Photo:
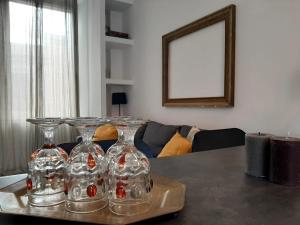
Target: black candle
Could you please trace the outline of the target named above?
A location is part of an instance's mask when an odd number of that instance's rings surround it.
[[[245,139],[246,151],[247,163],[247,167],[246,174],[253,176],[262,178],[266,178],[268,176],[269,172],[269,168],[270,146],[270,139],[271,135],[269,134],[257,133],[254,133],[250,134],[246,134]]]
[[[276,183],[286,185],[300,185],[300,139],[296,138],[278,137],[272,137],[271,140],[270,163],[270,181]]]

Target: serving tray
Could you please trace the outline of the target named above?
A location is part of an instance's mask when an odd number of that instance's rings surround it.
[[[0,190],[0,213],[15,215],[20,215],[31,216],[71,221],[85,222],[99,224],[129,224],[164,215],[180,211],[184,208],[185,194],[185,185],[176,181],[156,174],[152,174],[152,177],[154,185],[152,190],[151,207],[147,212],[133,216],[119,216],[114,214],[109,211],[108,207],[102,210],[96,212],[85,214],[77,214],[65,211],[64,204],[48,207],[34,207],[27,204],[27,201],[25,179]]]

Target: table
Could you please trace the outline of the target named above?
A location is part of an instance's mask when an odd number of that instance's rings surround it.
[[[300,188],[283,186],[247,176],[244,174],[245,168],[245,154],[244,147],[230,148],[194,153],[183,156],[157,159],[151,159],[152,171],[179,181],[186,184],[187,188],[185,206],[183,210],[176,215],[165,216],[140,224],[157,224],[180,225],[190,224],[193,225],[241,225],[245,224],[250,225],[296,225],[300,224]],[[82,223],[71,223],[63,221],[51,221],[43,219],[21,217],[15,216],[6,216],[0,215],[0,225],[23,224],[67,224],[77,225]]]

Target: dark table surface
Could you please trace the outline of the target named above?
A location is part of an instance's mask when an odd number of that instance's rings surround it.
[[[284,225],[300,225],[300,187],[288,187],[270,183],[266,181],[250,177],[244,174],[245,168],[245,156],[244,147],[237,147],[231,148],[194,153],[178,157],[173,157],[151,160],[152,171],[179,181],[186,184],[187,188],[185,206],[183,210],[177,214],[162,217],[141,223],[142,224],[157,224],[180,225],[190,224],[201,225]],[[71,223],[63,221],[39,219],[31,217],[26,218],[24,217],[0,215],[0,224],[53,224],[76,225],[81,223]]]

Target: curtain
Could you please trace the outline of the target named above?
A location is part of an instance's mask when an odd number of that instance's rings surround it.
[[[26,121],[27,118],[42,117],[71,117],[76,116],[78,111],[77,96],[77,70],[76,29],[77,25],[76,16],[77,5],[76,0],[20,0],[16,1],[0,0],[0,31],[1,35],[0,42],[0,88],[1,92],[0,99],[0,121],[1,125],[0,136],[0,174],[9,174],[23,172],[27,170],[27,163],[31,154],[43,141],[38,129]],[[72,141],[73,131],[68,127],[62,124],[56,133],[56,142],[59,143]]]

